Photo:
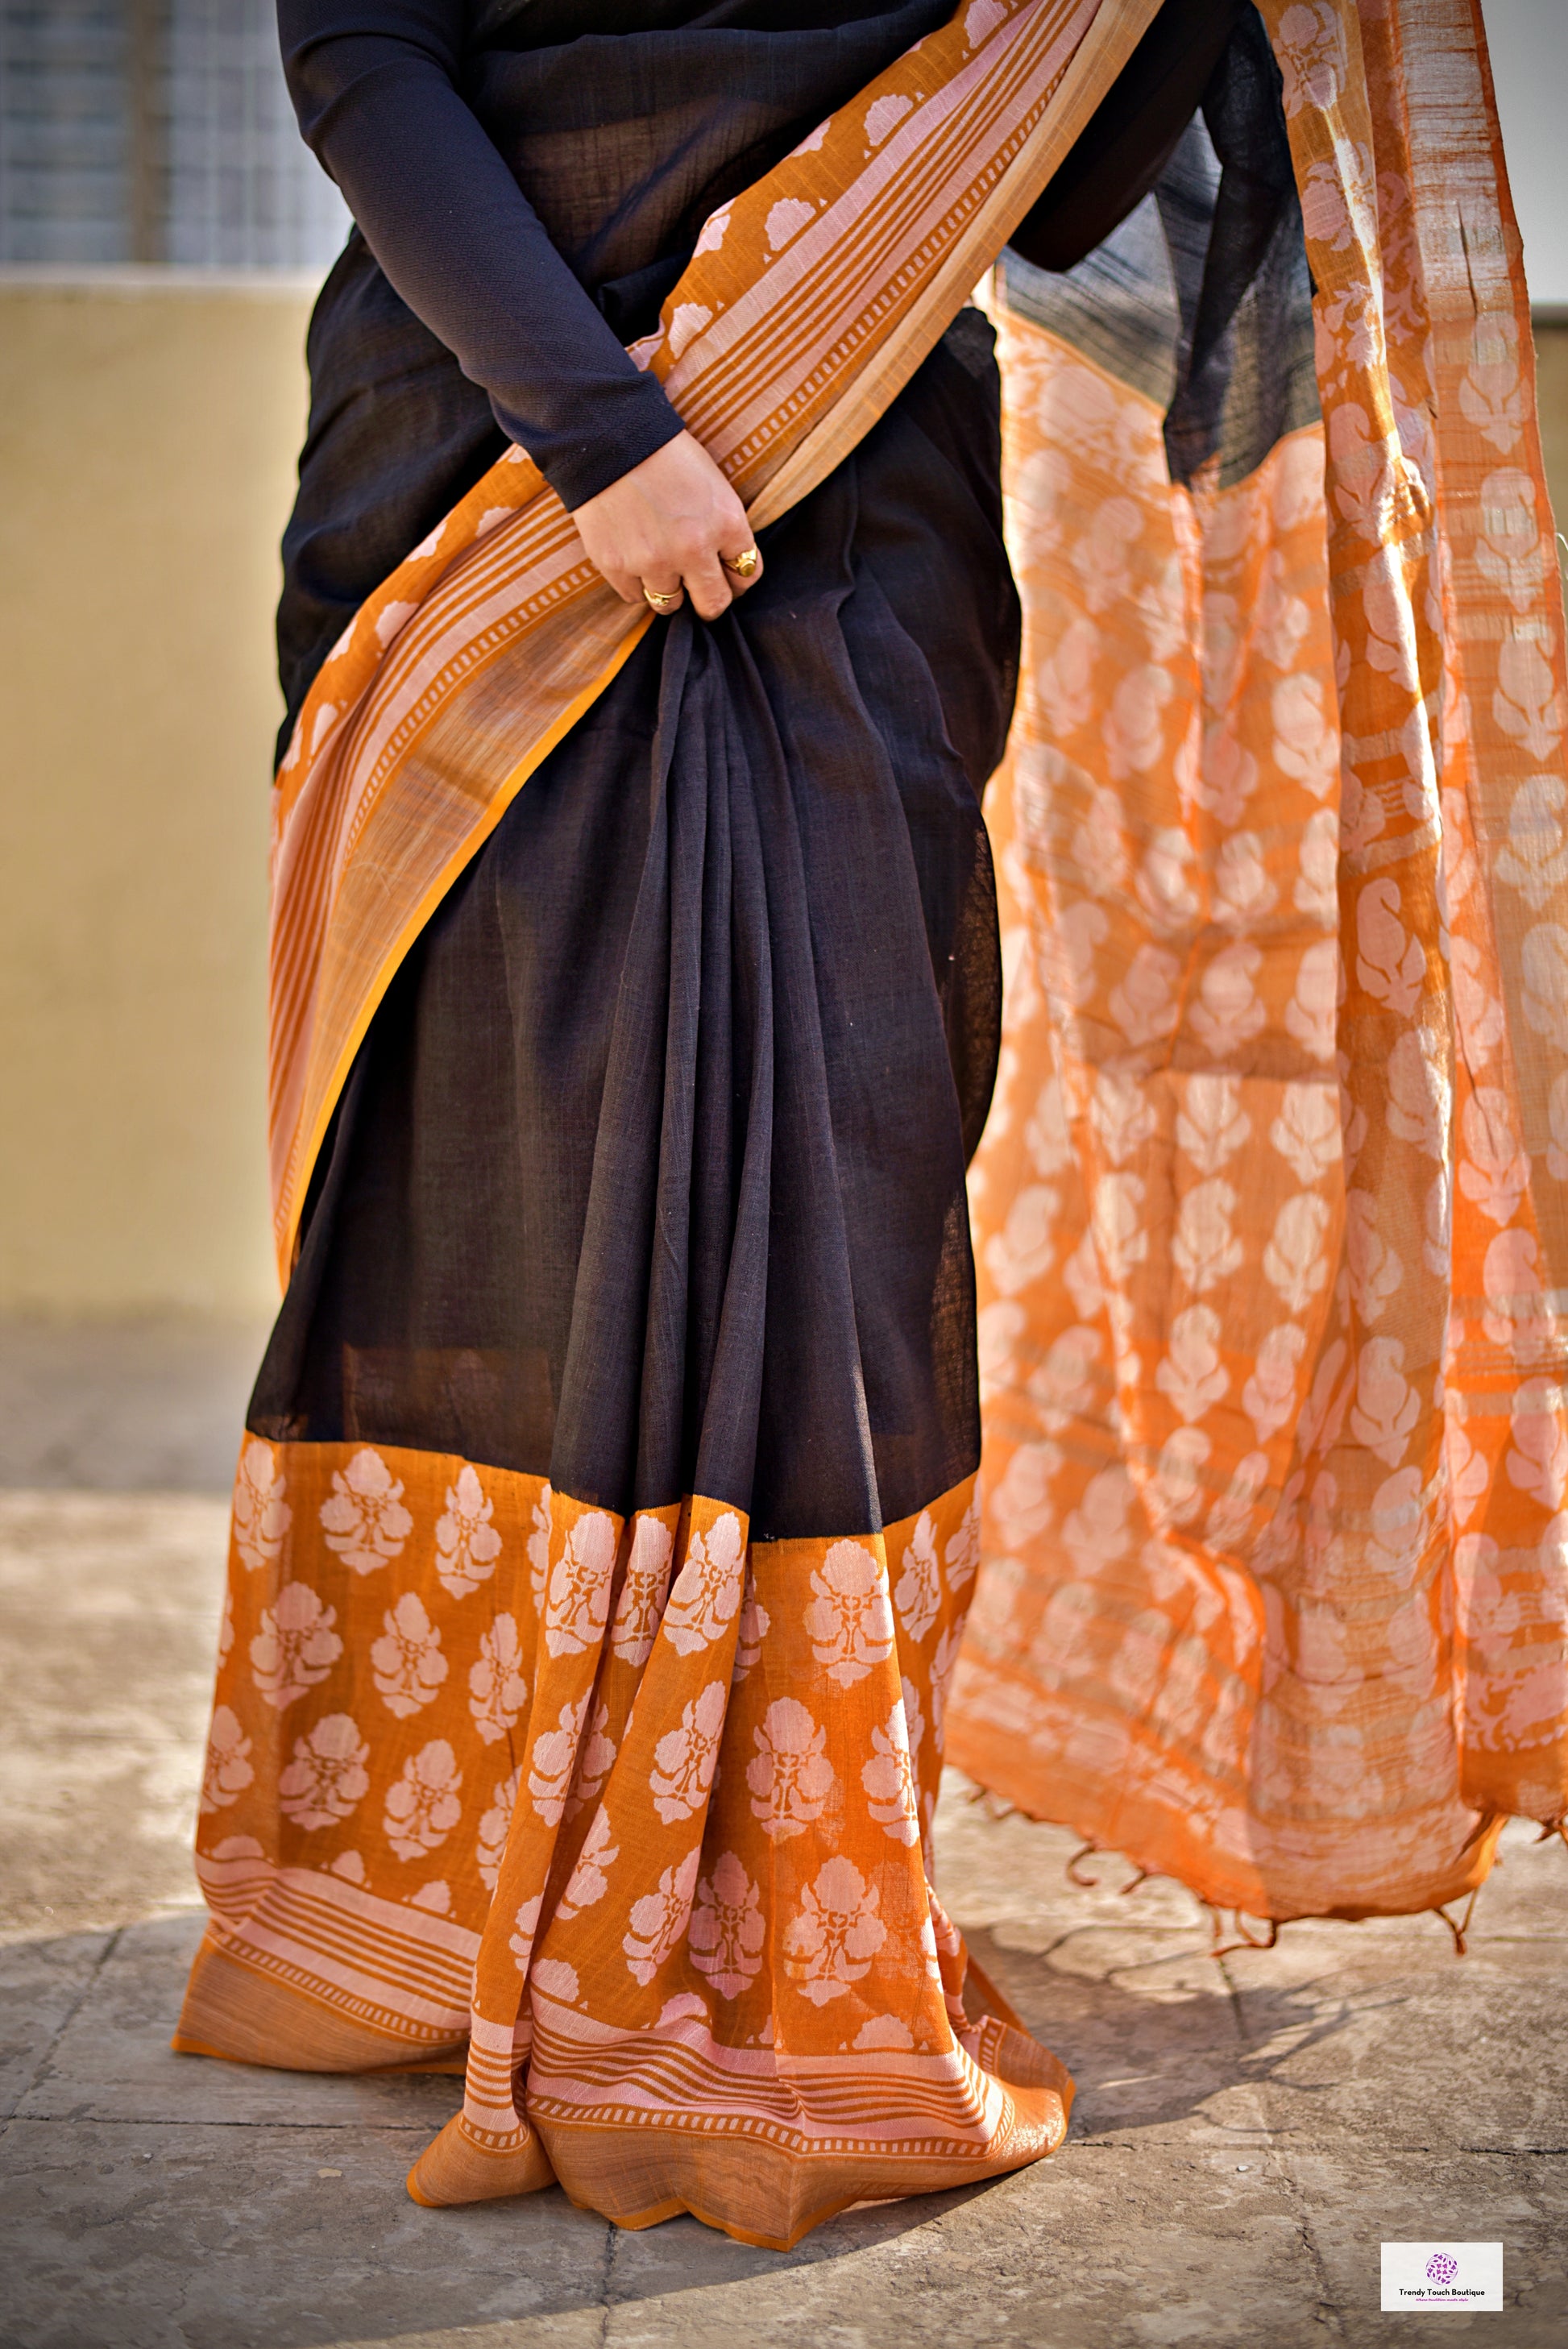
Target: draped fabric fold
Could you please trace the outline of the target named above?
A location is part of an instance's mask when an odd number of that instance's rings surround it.
[[[1022,692],[1007,768],[990,801],[1008,947],[1007,1031],[996,1104],[973,1180],[987,1402],[984,1568],[949,1723],[953,1758],[997,1792],[1232,1907],[1270,1919],[1424,1909],[1474,1890],[1509,1812],[1557,1822],[1568,1807],[1568,1472],[1563,1301],[1568,1293],[1568,886],[1562,593],[1534,419],[1529,314],[1478,12],[1462,0],[1263,0],[1296,189],[1300,287],[1265,262],[1236,318],[1214,453],[1177,479],[1168,421],[1184,321],[1172,315],[1167,373],[1149,242],[1192,210],[1181,160],[1118,243],[1059,282],[1011,266],[1002,285],[1010,538],[1026,607]],[[1261,435],[1256,352],[1265,314],[1280,398]]]
[[[236,1487],[229,1595],[198,1852],[212,1923],[191,1974],[177,2047],[303,2069],[463,2068],[463,2108],[415,2166],[414,2199],[441,2204],[526,2192],[550,2181],[628,2226],[687,2209],[748,2240],[782,2246],[848,2203],[990,2177],[1050,2152],[1065,2132],[1071,2081],[976,1977],[930,1882],[944,1711],[975,1575],[979,1416],[965,1172],[991,1095],[998,1010],[994,884],[978,797],[1002,756],[1016,683],[1017,607],[1000,533],[998,392],[990,331],[966,297],[1140,40],[1152,0],[972,0],[707,223],[645,357],[766,528],[767,572],[732,616],[652,628],[595,581],[561,508],[514,451],[371,595],[311,688],[278,783],[272,966],[273,1173],[285,1298],[253,1399]]]

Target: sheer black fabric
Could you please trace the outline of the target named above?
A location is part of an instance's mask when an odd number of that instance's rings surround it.
[[[1000,1013],[994,889],[978,794],[1001,755],[1015,688],[1018,613],[1000,534],[998,386],[985,322],[968,312],[851,460],[766,538],[767,575],[734,614],[708,628],[684,614],[653,633],[590,714],[531,781],[409,956],[359,1055],[313,1193],[300,1259],[253,1400],[251,1426],[274,1438],[385,1441],[549,1475],[560,1490],[620,1511],[699,1492],[750,1509],[758,1538],[859,1532],[911,1513],[973,1471],[979,1458],[973,1280],[963,1174],[990,1100]]]
[[[1070,270],[1107,239],[1159,180],[1226,52],[1241,14],[1253,14],[1246,0],[1162,0],[1161,5],[1092,119],[1011,241],[1011,250],[1033,267],[1058,273]]]
[[[1241,6],[1202,89],[1202,105],[1164,155],[1146,193],[1095,249],[1068,267],[1040,266],[1037,255],[1053,250],[1065,259],[1089,209],[1088,198],[1065,205],[1061,235],[1021,233],[1002,259],[1002,280],[1008,306],[1066,339],[1166,407],[1166,454],[1172,481],[1189,483],[1212,462],[1223,487],[1253,471],[1282,436],[1319,415],[1313,344],[1312,286],[1285,129],[1280,78],[1257,10]],[[1105,187],[1086,164],[1084,179],[1097,220],[1110,209]],[[1137,116],[1143,136],[1154,142],[1161,114],[1151,100]],[[1105,143],[1131,162],[1105,126]],[[1085,140],[1100,138],[1098,115]]]
[[[1178,388],[1166,419],[1165,440],[1173,480],[1189,481],[1217,451],[1239,377],[1253,375],[1246,403],[1257,413],[1249,439],[1271,447],[1287,425],[1289,367],[1301,337],[1290,331],[1310,302],[1301,215],[1284,114],[1281,76],[1261,19],[1251,5],[1243,8],[1204,93],[1202,116],[1220,171],[1200,241],[1183,234],[1190,210],[1176,174],[1167,173],[1158,193],[1173,258],[1183,321]],[[1251,296],[1250,333],[1237,331],[1239,314]]]

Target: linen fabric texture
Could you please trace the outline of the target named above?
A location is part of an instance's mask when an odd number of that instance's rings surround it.
[[[1447,0],[1264,5],[1305,242],[1287,203],[1210,366],[1208,461],[1185,475],[1172,444],[1198,316],[1186,251],[1232,176],[1227,120],[1209,105],[1149,202],[1089,261],[1055,280],[1009,261],[1001,276],[1010,537],[1026,610],[1021,698],[1006,767],[988,802],[1004,907],[1007,1019],[999,1093],[973,1181],[986,1391],[985,1561],[949,1720],[949,1754],[997,1794],[1260,1920],[1417,1910],[1474,1895],[1510,1813],[1553,1826],[1568,1807],[1568,1437],[1563,1399],[1568,1042],[1559,980],[1567,930],[1562,592],[1535,426],[1529,314],[1478,12]]]
[[[965,1174],[991,1093],[1000,1007],[994,888],[978,795],[1003,751],[1015,691],[1018,611],[1000,531],[998,389],[989,326],[963,305],[976,247],[1007,233],[1093,110],[1153,11],[1099,26],[1093,6],[1025,2],[963,12],[710,222],[640,357],[754,492],[768,573],[732,619],[652,627],[584,577],[559,503],[519,451],[479,478],[322,652],[279,778],[273,968],[274,1131],[288,1293],[254,1395],[236,1494],[231,1590],[200,1855],[212,1915],[176,2044],[313,2069],[463,2065],[464,2108],[415,2167],[416,2199],[461,2202],[548,2183],[632,2226],[687,2209],[748,2240],[783,2246],[846,2203],[986,2177],[1048,2153],[1064,2133],[1071,2082],[976,1977],[929,1880],[944,1713],[977,1560],[978,1401]],[[363,438],[322,432],[306,459],[307,496],[326,511],[341,460],[348,519],[364,507]],[[830,358],[813,373],[782,295],[790,285]]]
[[[845,2203],[1014,2168],[1060,2140],[1071,2084],[976,1975],[931,1885],[930,1820],[944,1748],[992,1790],[1259,1918],[1422,1908],[1475,1889],[1508,1811],[1562,1817],[1564,1702],[1558,1100],[1562,647],[1518,259],[1479,30],[1451,0],[1318,0],[1226,16],[1198,108],[1095,221],[1115,128],[1080,144],[1054,222],[1040,193],[1119,72],[1126,120],[1147,114],[1154,13],[981,1],[937,29],[712,216],[634,354],[768,523],[769,575],[732,621],[659,630],[598,596],[536,467],[465,442],[438,500],[405,440],[406,522],[340,637],[311,617],[278,801],[272,1130],[280,1251],[293,1276],[243,1447],[201,1856],[213,1917],[177,2044],[325,2068],[464,2062],[465,2109],[415,2168],[418,2199],[457,2201],[548,2182],[632,2225],[686,2208],[750,2240],[784,2244]],[[1020,704],[993,806],[1008,981],[996,1107],[973,1176],[988,1480],[977,1499],[970,1261],[959,1183],[991,1086],[997,965],[980,790],[1007,720],[1014,616],[996,523],[995,380],[962,290],[1010,234],[998,284],[1010,541],[1025,607]]]

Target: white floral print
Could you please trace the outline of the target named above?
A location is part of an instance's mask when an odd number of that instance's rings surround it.
[[[602,1808],[593,1819],[556,1913],[562,1921],[568,1921],[585,1909],[597,1904],[608,1889],[608,1872],[619,1857],[619,1846],[612,1840],[613,1832],[608,1814]]]
[[[271,1608],[263,1609],[259,1630],[248,1646],[254,1684],[264,1701],[281,1710],[325,1679],[344,1646],[333,1628],[337,1617],[307,1585],[299,1582],[284,1585]]]
[[[609,1718],[608,1703],[601,1702],[594,1712],[586,1734],[583,1736],[571,1793],[563,1816],[570,1820],[597,1798],[617,1754],[614,1742],[606,1734]]]
[[[694,1847],[684,1859],[663,1871],[656,1890],[639,1899],[631,1907],[628,1930],[622,1944],[630,1973],[644,1986],[650,1984],[686,1932],[700,1857],[700,1847]]]
[[[907,1726],[902,1701],[892,1709],[886,1726],[872,1726],[872,1757],[862,1766],[861,1780],[872,1818],[894,1840],[912,1847],[919,1839],[920,1829]]]
[[[552,1657],[578,1653],[598,1647],[605,1626],[616,1551],[615,1522],[603,1511],[589,1511],[580,1517],[568,1532],[562,1553],[551,1574],[544,1619],[544,1639]]]
[[[934,1530],[929,1511],[922,1511],[903,1557],[902,1574],[893,1594],[901,1625],[912,1641],[923,1641],[936,1618],[941,1598]]]
[[[919,1691],[907,1676],[903,1679],[902,1686],[908,1744],[912,1759],[918,1757],[925,1729],[925,1723],[920,1703]]]
[[[521,1770],[514,1770],[495,1786],[490,1805],[482,1815],[479,1826],[476,1850],[476,1866],[483,1882],[493,1892],[497,1881],[521,1783]]]
[[[530,1567],[530,1583],[536,1618],[542,1610],[548,1579],[552,1494],[547,1484],[535,1501],[531,1515],[531,1528],[526,1546]]]
[[[542,1732],[535,1738],[529,1758],[529,1790],[535,1812],[547,1826],[556,1826],[562,1817],[576,1760],[581,1732],[590,1700],[590,1692],[576,1703],[562,1706],[556,1729]]]
[[[977,1491],[972,1497],[959,1526],[947,1543],[944,1553],[948,1588],[955,1598],[961,1597],[970,1585],[980,1560],[980,1498]]]
[[[542,1895],[535,1895],[523,1902],[516,1913],[515,1929],[508,1942],[520,1972],[526,1973],[532,1949],[542,1903]]]
[[[436,1521],[436,1568],[442,1584],[455,1599],[468,1595],[493,1574],[502,1540],[492,1523],[494,1505],[486,1495],[475,1468],[465,1463],[454,1485],[447,1489],[445,1513]]]
[[[253,1742],[243,1734],[241,1723],[228,1704],[216,1704],[211,1722],[199,1806],[203,1813],[210,1813],[232,1804],[244,1788],[253,1782],[254,1773],[249,1758]]]
[[[680,1724],[658,1741],[655,1754],[655,1766],[650,1783],[656,1811],[666,1825],[693,1815],[706,1804],[715,1768],[727,1705],[727,1692],[722,1683],[715,1681],[684,1709]]]
[[[725,1853],[717,1863],[710,1878],[699,1880],[687,1937],[693,1962],[720,1997],[729,2000],[738,1996],[760,1971],[766,1928],[758,1889],[736,1853]]]
[[[1330,0],[1314,0],[1314,5],[1290,5],[1280,18],[1274,38],[1284,82],[1284,104],[1286,116],[1291,119],[1306,106],[1326,110],[1334,106],[1346,74],[1344,36]]]
[[[914,2041],[908,2025],[899,2018],[892,2015],[872,2016],[863,2024],[854,2039],[853,2045],[858,2052],[913,2050]]]
[[[933,1661],[931,1679],[932,1730],[938,1753],[942,1747],[945,1711],[958,1657],[963,1633],[962,1623],[949,1624],[939,1642]]]
[[[233,1594],[232,1587],[226,1587],[219,1630],[218,1645],[218,1656],[220,1663],[225,1662],[233,1646],[235,1635],[233,1607]]]
[[[919,1940],[926,1975],[933,1982],[941,1982],[941,1966],[935,1934],[929,1913],[921,1922]]]
[[[717,1518],[707,1534],[692,1533],[685,1562],[673,1588],[664,1616],[662,1632],[680,1655],[690,1655],[717,1640],[736,1617],[742,1595],[745,1547],[739,1518],[728,1511]]]
[[[556,1960],[542,1960],[533,1966],[530,1978],[531,1985],[544,1994],[568,2003],[575,2002],[579,1995],[579,1981],[576,1971],[569,1963]]]
[[[383,1827],[398,1857],[408,1860],[438,1847],[459,1818],[461,1777],[451,1745],[438,1738],[405,1762],[401,1775],[387,1790]]]
[[[362,1575],[377,1570],[399,1556],[412,1529],[412,1517],[403,1504],[404,1486],[392,1475],[377,1453],[366,1447],[355,1454],[346,1471],[333,1471],[334,1494],[321,1506],[320,1517],[328,1547],[339,1555],[352,1570]]]
[[[407,1591],[384,1616],[384,1635],[371,1645],[370,1654],[376,1689],[390,1711],[398,1717],[409,1717],[433,1700],[448,1674],[448,1664],[436,1631],[418,1596]]]
[[[324,1717],[294,1744],[294,1759],[282,1771],[279,1781],[281,1806],[285,1816],[307,1831],[327,1826],[350,1816],[368,1790],[369,1747],[350,1715],[336,1713]]]
[[[492,1744],[510,1733],[527,1700],[528,1687],[521,1667],[521,1640],[516,1622],[510,1614],[501,1613],[481,1637],[480,1657],[469,1671],[469,1707],[480,1738]]]
[[[612,1635],[612,1650],[619,1660],[638,1667],[646,1661],[656,1638],[673,1550],[674,1531],[657,1516],[644,1514],[635,1518],[627,1568],[616,1610]]]
[[[743,1682],[760,1658],[762,1646],[770,1628],[770,1619],[757,1597],[754,1577],[748,1563],[738,1630],[738,1640],[732,1679],[736,1684]]]
[[[788,1970],[806,1998],[819,2007],[845,1993],[851,1984],[866,1976],[872,1960],[886,1940],[886,1929],[877,1913],[881,1897],[851,1860],[838,1855],[825,1863],[812,1884],[803,1889],[801,1908],[785,1935]]]
[[[752,1734],[758,1752],[748,1766],[747,1779],[752,1796],[752,1810],[774,1842],[791,1839],[820,1816],[834,1785],[834,1771],[825,1754],[826,1732],[796,1699],[775,1700]]]
[[[276,1566],[293,1517],[285,1497],[285,1482],[270,1444],[253,1437],[242,1446],[233,1496],[232,1524],[235,1547],[247,1570]]]
[[[813,1655],[830,1679],[842,1688],[852,1685],[892,1654],[894,1637],[892,1612],[881,1565],[874,1554],[858,1543],[843,1539],[830,1547],[821,1568],[811,1572],[813,1600],[805,1611],[805,1625],[813,1640]]]

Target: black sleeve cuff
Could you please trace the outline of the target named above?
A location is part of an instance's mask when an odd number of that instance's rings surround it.
[[[492,395],[491,406],[501,429],[530,454],[569,512],[588,502],[669,442],[685,429],[655,378],[638,371],[627,377],[601,377],[590,388],[582,385],[573,432],[542,440],[536,427],[531,432]]]

